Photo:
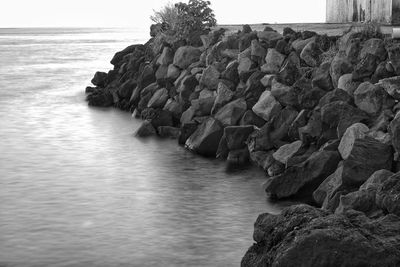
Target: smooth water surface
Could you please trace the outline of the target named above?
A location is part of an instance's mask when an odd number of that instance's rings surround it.
[[[267,201],[261,185],[265,179],[264,174],[256,169],[239,170],[228,172],[224,163],[195,156],[171,140],[137,139],[133,134],[140,124],[127,113],[112,109],[89,108],[85,101],[84,89],[97,69],[105,71],[112,67],[108,63],[115,52],[131,44],[146,42],[147,31],[127,29],[0,29],[0,266],[238,266],[243,255],[252,242],[253,224],[258,214],[264,212],[279,213],[280,207]]]

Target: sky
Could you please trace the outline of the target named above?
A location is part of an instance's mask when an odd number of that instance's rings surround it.
[[[158,10],[168,3],[187,2],[187,0],[173,1],[167,0],[48,0],[1,0],[0,19],[0,28],[9,27],[142,27],[149,27],[152,21],[148,18],[153,14],[153,10]],[[325,22],[325,0],[247,0],[243,1],[227,0],[211,0],[212,5],[218,24],[286,23],[317,22]]]

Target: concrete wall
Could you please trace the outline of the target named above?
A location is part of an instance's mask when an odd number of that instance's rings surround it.
[[[400,23],[400,0],[392,0],[392,23],[395,24],[399,25]]]
[[[360,22],[371,21],[390,24],[392,22],[392,18],[393,10],[397,10],[396,17],[400,22],[400,0],[327,0],[327,22],[333,23],[352,22]]]

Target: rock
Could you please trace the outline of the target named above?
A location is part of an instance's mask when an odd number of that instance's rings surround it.
[[[300,55],[300,57],[308,66],[312,67],[316,67],[320,65],[320,60],[319,58],[322,53],[322,51],[319,45],[315,41],[311,41],[313,42],[310,42],[305,46]]]
[[[278,74],[278,81],[285,84],[290,86],[294,84],[300,76],[301,75],[299,71],[300,65],[300,60],[296,53],[292,52],[293,53],[290,53],[283,65],[279,73]]]
[[[258,33],[257,31],[257,36],[260,41],[263,41],[267,43],[271,46],[275,46],[278,41],[282,39],[283,39],[283,37],[280,33],[272,31],[259,31]]]
[[[168,72],[168,66],[164,65],[160,65],[157,70],[155,74],[156,80],[159,85],[164,86],[167,78]]]
[[[217,68],[212,65],[209,65],[204,71],[202,76],[200,80],[200,85],[202,85],[211,90],[216,90],[219,83],[220,72],[217,69]]]
[[[303,144],[302,141],[299,140],[292,143],[285,145],[281,146],[273,155],[274,159],[286,165],[289,159],[291,158],[299,151]]]
[[[179,68],[172,64],[171,63],[168,67],[167,74],[167,79],[172,80],[170,81],[174,81],[180,76],[181,72]]]
[[[304,40],[311,38],[317,35],[317,33],[313,31],[312,31],[304,30],[306,31],[302,31],[301,34],[301,38]]]
[[[289,36],[296,35],[296,30],[295,32],[292,28],[288,27],[285,27],[283,30],[283,36],[286,36],[284,37]]]
[[[247,58],[244,58],[239,61],[239,65],[237,68],[238,73],[241,80],[245,82],[250,77],[252,72],[254,72],[254,70],[256,66],[255,62],[251,60],[252,59],[245,57]]]
[[[338,87],[338,81],[341,76],[345,74],[351,73],[353,69],[351,63],[347,60],[346,55],[339,51],[336,55],[331,63],[331,69],[330,71],[333,85],[335,88]]]
[[[247,33],[251,33],[252,31],[251,27],[247,24],[246,24],[242,26],[242,32],[246,34]]]
[[[183,78],[179,87],[177,90],[177,91],[179,94],[180,100],[185,102],[189,101],[190,96],[193,92],[198,84],[198,82],[194,75],[188,75]]]
[[[305,109],[301,110],[297,116],[290,125],[289,127],[288,134],[290,139],[292,140],[296,140],[300,139],[299,132],[299,128],[306,126],[308,121],[308,113]]]
[[[329,91],[334,89],[331,78],[330,73],[331,63],[329,62],[323,62],[315,71],[312,81],[312,86],[320,88],[326,91]]]
[[[104,88],[106,86],[107,80],[107,73],[97,71],[91,81],[92,84],[99,87]]]
[[[157,90],[149,101],[147,105],[148,108],[163,108],[169,98],[168,91],[166,88],[162,88],[158,90]]]
[[[172,62],[173,64],[174,54],[172,49],[168,47],[164,47],[162,53],[157,60],[157,64],[162,65],[169,66]]]
[[[276,79],[276,75],[266,74],[268,75],[266,75],[260,80],[261,84],[265,87],[270,87],[272,86],[272,82]]]
[[[302,188],[307,184],[307,189],[311,191],[311,192],[323,182],[325,178],[334,172],[340,160],[340,156],[337,152],[329,151],[319,151],[312,154],[306,161],[288,168],[283,174],[270,178],[265,184],[265,188],[266,192],[279,199],[295,195]]]
[[[257,35],[256,32],[251,32],[242,35],[239,40],[239,51],[241,52],[249,48],[252,40],[257,39]]]
[[[307,44],[313,41],[315,41],[315,38],[309,38],[305,40],[299,39],[293,41],[291,45],[294,50],[295,50],[298,55],[300,55],[303,50]]]
[[[134,52],[134,51],[143,47],[143,45],[132,45],[127,47],[121,51],[117,52],[112,59],[110,63],[115,66],[119,66],[120,65],[123,58],[127,55]]]
[[[239,75],[238,70],[239,62],[236,60],[234,60],[227,65],[226,70],[221,73],[221,78],[224,79],[228,80],[234,83],[235,85],[239,83]]]
[[[275,160],[272,155],[275,152],[272,150],[267,152],[265,151],[254,151],[250,153],[250,159],[253,163],[261,168],[265,171],[267,171],[269,167],[271,167]]]
[[[262,47],[257,39],[255,39],[251,41],[251,57],[254,61],[258,62],[262,62],[266,55],[266,50]]]
[[[185,124],[191,122],[193,118],[195,115],[195,109],[191,106],[183,112],[180,119],[181,124]]]
[[[287,42],[283,39],[281,40],[279,40],[276,45],[275,48],[277,51],[278,52],[282,54],[287,55],[291,52],[291,48]]]
[[[137,83],[139,88],[144,88],[153,83],[156,82],[156,77],[154,71],[154,70],[150,65],[146,65],[143,70],[139,76],[138,81]]]
[[[109,90],[96,90],[92,93],[87,95],[86,100],[88,101],[88,105],[91,106],[105,107],[109,107],[113,105],[114,103],[113,97]]]
[[[380,80],[378,84],[377,85],[381,87],[391,96],[395,99],[398,100],[400,100],[400,76],[395,76],[397,77],[393,77]]]
[[[233,101],[229,103],[224,106],[216,113],[215,118],[216,119],[222,123],[225,127],[228,126],[232,126],[237,125],[239,121],[247,109],[247,105],[245,100],[241,98],[238,99]]]
[[[375,190],[379,189],[384,182],[394,174],[390,171],[383,169],[384,170],[379,170],[373,173],[368,179],[365,183],[360,186],[360,190]]]
[[[227,158],[227,162],[230,164],[238,165],[242,165],[248,163],[249,161],[249,152],[247,148],[248,147],[240,149],[231,151],[230,151]]]
[[[236,94],[241,97],[244,93],[244,97],[246,101],[248,107],[252,107],[256,104],[259,99],[261,95],[265,90],[264,86],[262,85],[261,80],[262,79],[264,75],[263,73],[259,71],[255,71],[255,72],[251,74],[246,83],[244,90],[243,94],[239,88],[236,88]]]
[[[207,97],[209,98],[204,98],[192,100],[191,102],[192,108],[194,112],[194,116],[199,117],[204,116],[208,116],[211,114],[211,110],[214,104],[215,98],[216,97]]]
[[[217,96],[215,100],[214,104],[212,108],[211,114],[216,114],[217,111],[222,107],[231,101],[234,97],[234,92],[229,89],[224,83],[220,82],[218,85],[217,92]]]
[[[255,114],[262,118],[267,122],[273,118],[281,111],[282,107],[278,101],[272,95],[270,91],[265,91],[260,97],[258,101],[253,107],[252,109]]]
[[[96,90],[101,90],[97,87],[87,86],[85,90],[85,93],[88,94],[94,93]]]
[[[286,57],[282,54],[276,51],[276,49],[274,49],[270,48],[265,58],[265,62],[267,62],[262,66],[261,67],[261,71],[266,73],[269,74],[277,74],[280,70],[283,63]]]
[[[391,104],[390,101],[389,96],[384,89],[378,86],[374,85],[369,82],[363,82],[357,89],[354,93],[354,97],[355,103],[358,108],[366,112],[371,115],[377,114],[384,108],[391,108],[394,104],[394,100]]]
[[[353,96],[356,90],[361,83],[353,81],[353,75],[349,73],[350,74],[345,74],[340,77],[338,81],[338,88],[343,90],[347,92],[349,95]]]
[[[395,75],[392,70],[387,70],[389,69],[385,66],[389,65],[388,62],[387,62],[384,61],[379,63],[374,73],[371,78],[372,83],[376,83],[383,79],[389,78],[395,76]]]
[[[400,45],[398,44],[394,44],[387,48],[388,53],[388,57],[390,64],[397,75],[400,75]]]
[[[339,89],[335,89],[325,94],[320,100],[318,106],[321,107],[322,107],[330,103],[337,101],[341,101],[351,105],[353,103],[353,99],[346,91]]]
[[[160,137],[165,138],[167,138],[178,139],[180,135],[180,128],[173,127],[169,126],[161,126],[157,128],[157,131]]]
[[[163,109],[168,111],[171,112],[175,120],[179,121],[181,117],[183,110],[183,105],[177,101],[172,99],[169,99],[165,105]]]
[[[174,56],[173,63],[173,64],[181,69],[186,69],[190,65],[195,62],[199,61],[201,53],[202,53],[199,49],[191,46],[182,46],[177,49],[177,50]]]
[[[130,79],[125,82],[119,87],[117,93],[118,91],[118,96],[124,99],[130,99],[131,95],[132,95],[133,91],[136,87],[137,85],[136,80]]]
[[[338,149],[339,153],[341,154],[342,158],[346,160],[349,157],[356,139],[360,139],[364,138],[369,130],[369,129],[365,124],[359,123],[355,123],[346,130],[342,138],[341,139]]]
[[[135,134],[135,136],[140,137],[145,137],[153,135],[156,135],[156,131],[154,127],[153,126],[150,121],[143,121],[143,122],[139,128],[137,130]]]
[[[179,137],[178,142],[180,145],[184,145],[189,137],[197,130],[198,126],[197,122],[191,121],[190,122],[184,123],[181,126],[180,133]]]
[[[246,143],[245,143],[249,136],[254,130],[254,126],[229,126],[224,129],[224,135],[226,139],[227,147],[230,151],[235,150],[237,150],[246,147]]]
[[[392,144],[395,150],[399,155],[400,153],[400,110],[396,115],[395,117],[390,124],[390,134],[392,138]]]
[[[297,93],[293,87],[285,85],[276,81],[273,81],[272,84],[271,91],[271,95],[283,106],[297,106],[298,104],[298,97]]]
[[[364,43],[363,47],[360,52],[360,58],[364,58],[365,56],[369,54],[373,55],[379,59],[379,61],[384,61],[387,57],[387,52],[385,48],[384,42],[382,39],[376,38],[371,38]]]
[[[354,81],[362,81],[366,78],[367,78],[371,77],[374,73],[377,67],[379,62],[377,57],[371,54],[366,54],[356,65],[352,73],[353,82]]]
[[[204,89],[199,92],[199,99],[203,99],[213,97],[215,99],[217,96],[216,91],[212,91],[207,89]]]
[[[258,116],[251,110],[247,110],[241,119],[239,124],[243,126],[252,125],[259,127],[262,127],[266,122],[262,118]]]
[[[400,200],[399,202],[400,196],[400,171],[390,177],[384,182],[382,186],[378,188],[376,196],[376,202],[378,207],[382,209],[386,212],[396,214],[394,215],[400,216]]]
[[[280,215],[263,214],[258,217],[254,225],[254,232],[253,237],[256,243],[248,250],[241,262],[242,267],[274,266],[281,267],[308,266],[312,267],[321,266],[367,266],[386,267],[398,265],[400,258],[399,229],[400,217],[389,215],[376,219],[369,219],[362,213],[351,211],[341,214],[332,214],[307,205],[297,205],[284,209]]]
[[[185,144],[185,147],[194,152],[201,155],[215,157],[218,146],[221,138],[223,134],[223,130],[222,126],[220,122],[213,118],[209,118],[203,122],[197,129],[187,140]]]

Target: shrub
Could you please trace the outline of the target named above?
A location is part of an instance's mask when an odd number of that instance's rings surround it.
[[[154,22],[168,25],[167,30],[163,32],[172,38],[171,39],[175,41],[179,41],[183,40],[190,44],[197,43],[201,34],[208,33],[212,27],[216,26],[216,20],[213,11],[210,7],[210,1],[198,0],[189,0],[187,4],[181,2],[174,4],[176,5],[169,4],[159,11],[155,11],[153,16],[150,17]]]

